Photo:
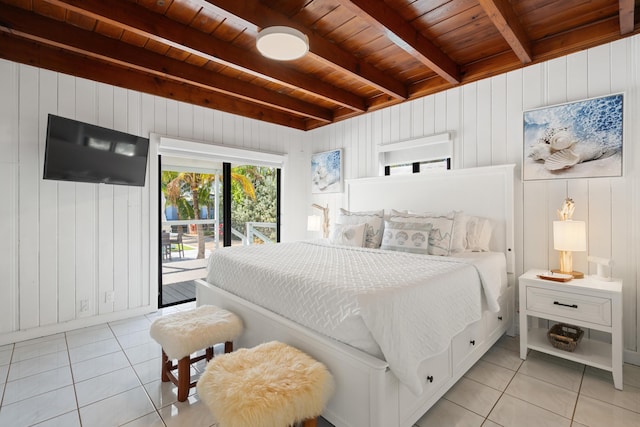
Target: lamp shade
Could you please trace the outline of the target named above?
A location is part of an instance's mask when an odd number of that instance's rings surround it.
[[[554,221],[553,224],[554,249],[561,251],[586,251],[586,223],[582,221],[564,220],[566,221]]]
[[[265,28],[258,33],[256,44],[258,51],[265,57],[277,60],[292,60],[297,59],[305,55],[309,49],[308,37],[301,32],[293,28],[282,26],[275,26]]]
[[[315,215],[311,215],[309,216],[308,217],[307,226],[307,230],[310,231],[320,231],[322,226],[322,217]]]

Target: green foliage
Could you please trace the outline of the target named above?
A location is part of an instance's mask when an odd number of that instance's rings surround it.
[[[246,177],[251,181],[255,190],[255,198],[249,197],[242,189],[240,183],[234,181],[232,184],[232,227],[241,232],[246,233],[245,222],[263,222],[276,223],[276,194],[277,190],[276,173],[276,169],[267,167],[249,166],[233,167],[233,171]],[[272,228],[265,228],[259,230],[274,241],[276,237],[276,230]]]

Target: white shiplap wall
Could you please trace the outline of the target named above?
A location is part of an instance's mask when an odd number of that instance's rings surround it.
[[[42,179],[47,119],[47,114],[51,113],[146,137],[150,132],[205,142],[287,154],[287,161],[283,172],[282,231],[283,241],[298,238],[305,233],[306,209],[300,200],[308,198],[306,186],[300,184],[299,176],[309,174],[303,132],[252,120],[7,61],[0,60],[0,180],[3,192],[0,208],[0,310],[0,345],[42,335],[152,311],[157,304],[157,285],[153,283],[152,258],[158,249],[151,247],[150,215],[158,215],[150,204],[149,167],[147,173],[147,184],[144,188],[51,181]],[[107,291],[114,291],[115,301],[106,303],[104,296]],[[88,300],[88,313],[80,313],[81,300]]]
[[[527,109],[620,92],[624,93],[625,112],[624,135],[624,178],[608,178],[518,182],[516,186],[516,267],[518,275],[530,268],[558,268],[559,260],[552,244],[551,224],[565,197],[573,197],[577,207],[574,218],[588,221],[588,254],[613,259],[615,263],[613,274],[624,279],[624,338],[627,359],[640,364],[638,304],[640,300],[638,285],[640,254],[639,222],[640,216],[640,175],[637,170],[640,163],[640,129],[638,118],[640,114],[640,35],[484,80],[325,127],[309,132],[314,153],[339,148],[344,150],[344,175],[347,179],[378,175],[379,166],[376,145],[449,131],[454,139],[453,168],[516,163],[520,174],[523,152],[522,112]],[[329,205],[333,223],[339,208],[347,205],[343,194],[312,195],[313,202]],[[586,253],[574,253],[574,268],[593,274],[596,267],[587,265]]]

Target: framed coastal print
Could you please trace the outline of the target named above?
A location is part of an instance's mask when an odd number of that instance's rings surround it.
[[[342,149],[312,154],[311,161],[311,179],[312,193],[331,193],[342,192],[343,183],[342,168]]]
[[[523,180],[531,180],[606,177],[622,176],[623,166],[623,94],[611,95],[530,110],[523,113],[524,137]]]

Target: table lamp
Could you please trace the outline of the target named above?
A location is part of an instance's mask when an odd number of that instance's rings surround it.
[[[558,211],[558,217],[561,219],[553,222],[553,227],[554,249],[560,251],[560,269],[552,271],[564,274],[569,274],[576,278],[583,278],[585,273],[573,271],[572,252],[577,251],[586,251],[586,223],[583,221],[573,221],[571,218],[575,207],[573,201],[568,197],[564,203],[562,209]]]

